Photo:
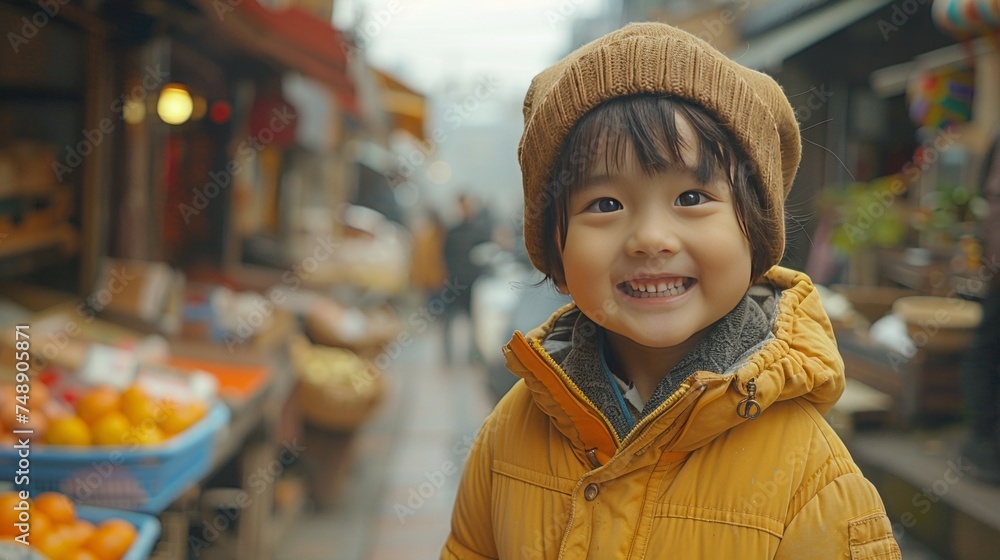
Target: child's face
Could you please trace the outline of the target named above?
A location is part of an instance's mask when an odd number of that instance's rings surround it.
[[[610,171],[602,165],[592,170],[591,179],[569,197],[567,232],[562,258],[566,287],[581,310],[603,327],[647,347],[662,348],[677,346],[725,316],[744,296],[750,283],[751,255],[749,243],[738,223],[730,185],[721,171],[710,184],[701,184],[691,170],[671,170],[647,177],[632,155],[621,168]],[[685,142],[684,161],[693,169],[698,161],[692,128],[678,116],[677,128]]]

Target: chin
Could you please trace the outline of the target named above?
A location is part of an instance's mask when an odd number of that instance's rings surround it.
[[[677,346],[683,343],[689,339],[693,333],[685,333],[680,335],[676,332],[668,333],[658,333],[646,331],[641,334],[633,333],[624,334],[622,335],[631,340],[635,343],[650,348],[667,348]]]

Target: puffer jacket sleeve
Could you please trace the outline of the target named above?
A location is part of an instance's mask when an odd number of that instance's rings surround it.
[[[870,482],[859,473],[846,473],[829,482],[798,511],[787,526],[775,556],[775,560],[796,560],[805,558],[868,560],[901,560],[901,554],[892,532],[891,524],[885,512],[883,504],[877,492]]]
[[[451,531],[440,556],[440,560],[477,560],[498,558],[493,531],[491,509],[491,480],[493,453],[493,438],[497,427],[498,407],[486,420],[469,450],[452,515]]]

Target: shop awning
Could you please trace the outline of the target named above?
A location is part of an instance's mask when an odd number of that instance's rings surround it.
[[[844,0],[821,8],[794,19],[789,23],[761,34],[751,39],[748,48],[744,46],[728,54],[740,63],[751,68],[761,70],[772,69],[778,66],[786,59],[891,3],[893,0]]]
[[[382,92],[382,104],[393,120],[394,128],[404,130],[421,140],[425,139],[424,125],[426,104],[426,100],[424,96],[403,84],[391,75],[373,68],[373,72]]]
[[[216,0],[195,0],[210,21],[214,22],[219,31],[229,35],[240,42],[246,50],[260,54],[329,85],[335,92],[340,106],[347,113],[357,116],[358,108],[354,85],[349,76],[348,63],[348,43],[338,30],[329,24],[298,8],[292,7],[274,10],[262,6],[258,0],[242,0],[238,2],[228,2]]]

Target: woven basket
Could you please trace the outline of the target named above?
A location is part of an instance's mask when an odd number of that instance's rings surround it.
[[[304,381],[299,384],[298,401],[303,416],[307,422],[321,428],[337,431],[354,431],[370,419],[383,399],[385,391],[385,382],[382,375],[373,378],[373,382],[378,388],[376,397],[364,400],[360,400],[343,394],[329,391],[322,387]]]
[[[356,429],[371,417],[383,399],[386,389],[384,377],[372,364],[346,349],[312,345],[301,338],[294,346],[293,357],[296,374],[299,380],[298,401],[303,416],[311,424],[331,430],[348,431]],[[319,375],[306,370],[311,367],[324,367],[324,361],[336,361],[335,369],[341,372],[346,368],[356,368],[349,379],[336,375]]]

